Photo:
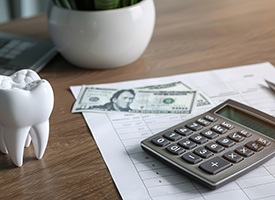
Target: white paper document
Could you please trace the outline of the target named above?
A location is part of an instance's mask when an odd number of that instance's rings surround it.
[[[193,114],[143,114],[121,113],[83,113],[86,122],[89,127],[123,200],[136,199],[140,200],[144,199],[165,200],[177,199],[186,200],[255,200],[275,200],[275,158],[271,159],[263,165],[230,183],[218,189],[212,191],[196,183],[166,166],[153,158],[143,151],[140,146],[140,142],[144,139],[182,121],[201,113],[230,98],[243,103],[275,116],[275,94],[270,91],[265,81],[265,79],[275,82],[275,67],[269,63],[261,63],[252,65],[209,71],[164,77],[97,85],[97,87],[124,88],[133,88],[162,83],[166,83],[180,81],[194,89],[201,91],[211,99],[214,105],[209,106],[204,106],[199,109]],[[71,90],[76,98],[82,86],[72,86]]]

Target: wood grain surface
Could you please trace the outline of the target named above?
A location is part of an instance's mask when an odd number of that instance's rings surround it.
[[[71,108],[75,100],[68,88],[73,85],[103,83],[155,77],[210,70],[269,61],[275,64],[275,0],[207,0],[155,0],[157,13],[155,29],[151,42],[145,52],[139,60],[125,67],[106,70],[89,70],[80,68],[69,63],[59,54],[50,62],[48,66],[39,73],[41,77],[46,79],[53,85],[55,96],[55,105],[50,120],[51,125],[49,142],[44,157],[40,160],[35,159],[33,145],[25,149],[24,156],[24,164],[21,168],[15,167],[7,155],[0,154],[0,199],[121,199],[114,183],[91,134],[81,114],[71,114]],[[47,19],[45,14],[34,18],[16,20],[0,25],[0,31],[6,31],[39,38],[50,39],[47,27]]]

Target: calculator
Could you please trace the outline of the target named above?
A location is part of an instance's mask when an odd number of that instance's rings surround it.
[[[269,159],[273,158],[275,153],[275,117],[233,100],[230,99],[202,114],[169,128],[146,139],[141,142],[142,149],[163,162],[192,179],[212,189],[215,189],[230,182],[260,165]]]

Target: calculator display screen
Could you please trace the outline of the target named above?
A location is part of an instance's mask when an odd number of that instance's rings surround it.
[[[240,124],[250,128],[261,133],[266,135],[274,139],[275,139],[275,127],[268,123],[264,121],[246,113],[236,108],[227,105],[224,107],[216,113],[226,118],[236,122]]]

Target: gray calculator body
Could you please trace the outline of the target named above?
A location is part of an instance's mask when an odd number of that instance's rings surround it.
[[[180,172],[212,189],[217,188],[231,181],[253,169],[269,159],[273,158],[275,153],[275,118],[265,113],[235,101],[228,100],[209,111],[165,130],[146,139],[141,142],[141,147],[147,152]]]

